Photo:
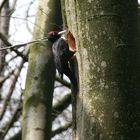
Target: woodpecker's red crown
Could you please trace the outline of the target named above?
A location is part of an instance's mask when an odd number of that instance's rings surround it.
[[[62,36],[60,35],[64,35],[62,34],[66,33],[66,30],[61,31],[60,32],[58,31],[52,31],[48,33],[47,39],[53,43],[58,39]]]
[[[53,36],[58,35],[59,32],[57,31],[50,31],[48,34],[48,36]]]
[[[50,32],[49,32],[47,37],[48,41],[52,42],[53,43],[58,39],[59,39],[61,35],[60,36],[58,31],[52,31]]]

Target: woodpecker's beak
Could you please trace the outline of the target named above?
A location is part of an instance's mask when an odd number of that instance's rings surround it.
[[[64,30],[59,32],[58,31],[58,35],[62,35],[66,33],[67,31],[68,30]]]

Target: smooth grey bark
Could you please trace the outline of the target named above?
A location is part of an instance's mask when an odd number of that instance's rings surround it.
[[[26,83],[26,87],[24,95],[23,113],[22,132],[22,139],[25,140],[50,140],[51,138],[51,134],[52,102],[54,85],[55,75],[55,69],[52,54],[51,48],[51,44],[47,43],[37,43],[33,45],[32,45],[30,50],[29,59],[29,65]],[[38,26],[35,27],[33,37],[34,39],[41,38],[47,35],[46,33],[51,30],[55,30],[56,26],[55,27],[56,23],[59,27],[61,22],[60,16],[61,18],[60,11],[60,5],[59,1],[51,0],[40,0],[39,3],[39,7],[36,18],[36,25],[41,25],[39,29]],[[59,16],[59,21],[58,19]]]
[[[2,6],[0,10],[0,15],[3,17],[0,17],[0,31],[3,35],[8,36],[9,28],[9,23],[10,17],[8,17],[6,16],[10,14],[9,1],[5,1],[4,5]],[[4,75],[2,73],[4,67],[5,61],[5,59],[6,51],[0,51],[0,75]],[[4,47],[5,45],[0,39],[0,48]]]
[[[79,75],[80,91],[77,99],[76,122],[77,125],[74,137],[75,140],[125,140],[140,139],[140,101],[140,72],[140,56],[139,39],[138,16],[137,1],[125,0],[96,0],[94,1],[90,0],[86,1],[78,0],[65,0],[63,4],[65,5],[63,9],[66,13],[66,17],[67,23],[70,29],[75,36],[78,50]]]

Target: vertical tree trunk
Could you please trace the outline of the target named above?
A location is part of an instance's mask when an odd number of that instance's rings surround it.
[[[26,83],[26,87],[24,95],[23,117],[23,122],[22,139],[25,140],[50,140],[51,138],[51,125],[52,105],[52,101],[54,84],[55,74],[55,70],[51,49],[51,44],[45,43],[38,43],[31,46],[29,57],[29,65]],[[60,8],[60,4],[59,1],[51,0],[40,0],[39,3],[39,7],[36,19],[36,25],[38,25],[42,28],[35,27],[34,35],[34,39],[40,38],[46,35],[46,32],[50,30],[55,30],[56,27],[53,25],[57,25],[60,26],[61,20]]]
[[[3,16],[1,17],[0,18],[0,31],[3,35],[8,36],[9,28],[9,23],[10,17],[6,17],[8,14],[9,16],[10,10],[9,5],[9,1],[7,1],[4,5],[0,11],[0,16]],[[0,76],[3,76],[4,71],[3,73],[5,63],[5,59],[6,51],[0,51]],[[1,40],[0,38],[0,48],[3,48],[5,45]],[[0,100],[1,98],[1,89],[2,85],[0,83]]]
[[[75,139],[78,140],[130,140],[139,139],[140,135],[139,133],[140,131],[140,87],[140,49],[138,45],[138,16],[137,1],[125,0],[101,0],[92,1],[90,0],[86,1],[78,0],[76,1],[72,0],[65,0],[65,8],[68,26],[72,29],[75,35],[78,47],[79,68],[80,82],[80,92],[77,101],[77,116],[76,123],[77,123]]]
[[[0,16],[3,16],[1,17],[0,18],[0,31],[3,35],[8,36],[9,28],[9,23],[10,17],[6,16],[10,14],[9,1],[5,2],[5,3],[0,12]],[[4,51],[0,51],[0,75],[4,75],[2,73],[4,66],[5,60],[5,56],[6,52]],[[4,47],[5,45],[0,39],[0,48]]]

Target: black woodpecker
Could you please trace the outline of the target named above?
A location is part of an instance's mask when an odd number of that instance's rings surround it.
[[[49,32],[47,37],[48,41],[52,42],[53,43],[52,46],[52,50],[54,58],[55,65],[62,80],[63,78],[63,74],[65,74],[70,80],[72,84],[72,86],[76,86],[78,85],[77,82],[75,74],[72,70],[74,68],[71,68],[70,64],[71,58],[72,60],[76,51],[72,50],[68,44],[68,41],[64,38],[61,36],[67,31],[59,31],[61,32],[56,31],[52,31],[50,32]]]

